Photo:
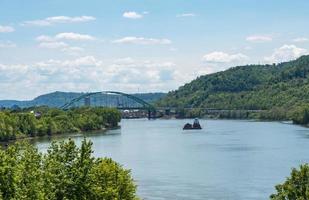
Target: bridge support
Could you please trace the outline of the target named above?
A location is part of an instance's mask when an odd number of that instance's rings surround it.
[[[151,119],[155,119],[156,117],[156,111],[148,110],[148,119],[150,120]]]

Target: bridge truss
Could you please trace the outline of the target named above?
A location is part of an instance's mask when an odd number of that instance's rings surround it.
[[[97,106],[104,107],[111,107],[116,108],[120,110],[143,110],[148,112],[148,118],[154,118],[156,114],[156,108],[152,105],[144,100],[136,96],[125,93],[114,91],[99,91],[101,92],[96,92],[86,93],[78,97],[71,100],[59,108],[64,109],[68,109],[73,107],[88,106],[99,107]]]

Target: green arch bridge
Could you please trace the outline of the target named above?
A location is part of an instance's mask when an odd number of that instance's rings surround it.
[[[131,101],[131,105],[126,105],[126,103],[120,102],[120,98],[116,98],[118,102],[114,105],[113,105],[109,107],[114,107],[118,109],[125,110],[144,110],[148,111],[148,118],[155,118],[156,114],[156,108],[152,105],[144,100],[133,95],[128,94],[126,93],[114,91],[99,91],[101,92],[96,92],[86,93],[78,97],[71,100],[70,102],[66,103],[59,108],[63,109],[67,109],[74,106],[84,100],[84,105],[86,106],[90,106],[91,104],[91,99],[89,98],[94,97],[100,95],[106,95],[106,99],[108,95],[121,96],[123,101]],[[107,106],[107,102],[103,102],[101,105]],[[132,105],[132,102],[134,102],[134,105]],[[115,101],[115,97],[114,100]]]

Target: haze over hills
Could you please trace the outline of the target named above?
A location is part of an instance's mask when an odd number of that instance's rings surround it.
[[[187,84],[174,91],[169,92],[163,99],[156,103],[161,106],[184,107],[206,108],[227,109],[241,109],[256,110],[258,109],[267,110],[275,108],[281,108],[286,110],[290,110],[294,107],[309,103],[309,56],[303,56],[295,60],[283,63],[270,65],[250,65],[234,67],[222,72],[201,76]]]
[[[13,100],[0,100],[0,107],[7,107],[9,108],[16,105],[22,108],[26,107],[39,106],[45,105],[51,107],[59,107],[72,100],[73,99],[78,97],[86,93],[70,92],[62,92],[58,91],[56,92],[50,93],[38,96],[32,100],[21,101]],[[134,94],[131,94],[142,99],[146,101],[147,102],[151,103],[158,100],[166,95],[165,93],[138,93]],[[103,98],[105,97],[101,97],[99,98]]]

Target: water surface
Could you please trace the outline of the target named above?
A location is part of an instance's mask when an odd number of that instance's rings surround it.
[[[226,120],[199,120],[204,130],[190,131],[183,131],[182,126],[190,120],[149,120],[122,120],[121,129],[98,133],[84,134],[94,142],[94,154],[98,157],[108,156],[132,170],[132,174],[138,185],[138,194],[144,199],[182,199],[203,200],[208,199],[221,200],[245,200],[252,199],[256,200],[267,199],[274,190],[274,185],[283,182],[290,172],[291,168],[305,162],[309,162],[309,129],[299,126],[276,122],[261,122]],[[43,151],[47,149],[51,141],[47,138],[39,138],[33,142]],[[83,139],[84,135],[79,134],[75,135],[55,137],[52,140],[60,140],[70,137],[79,142]]]

